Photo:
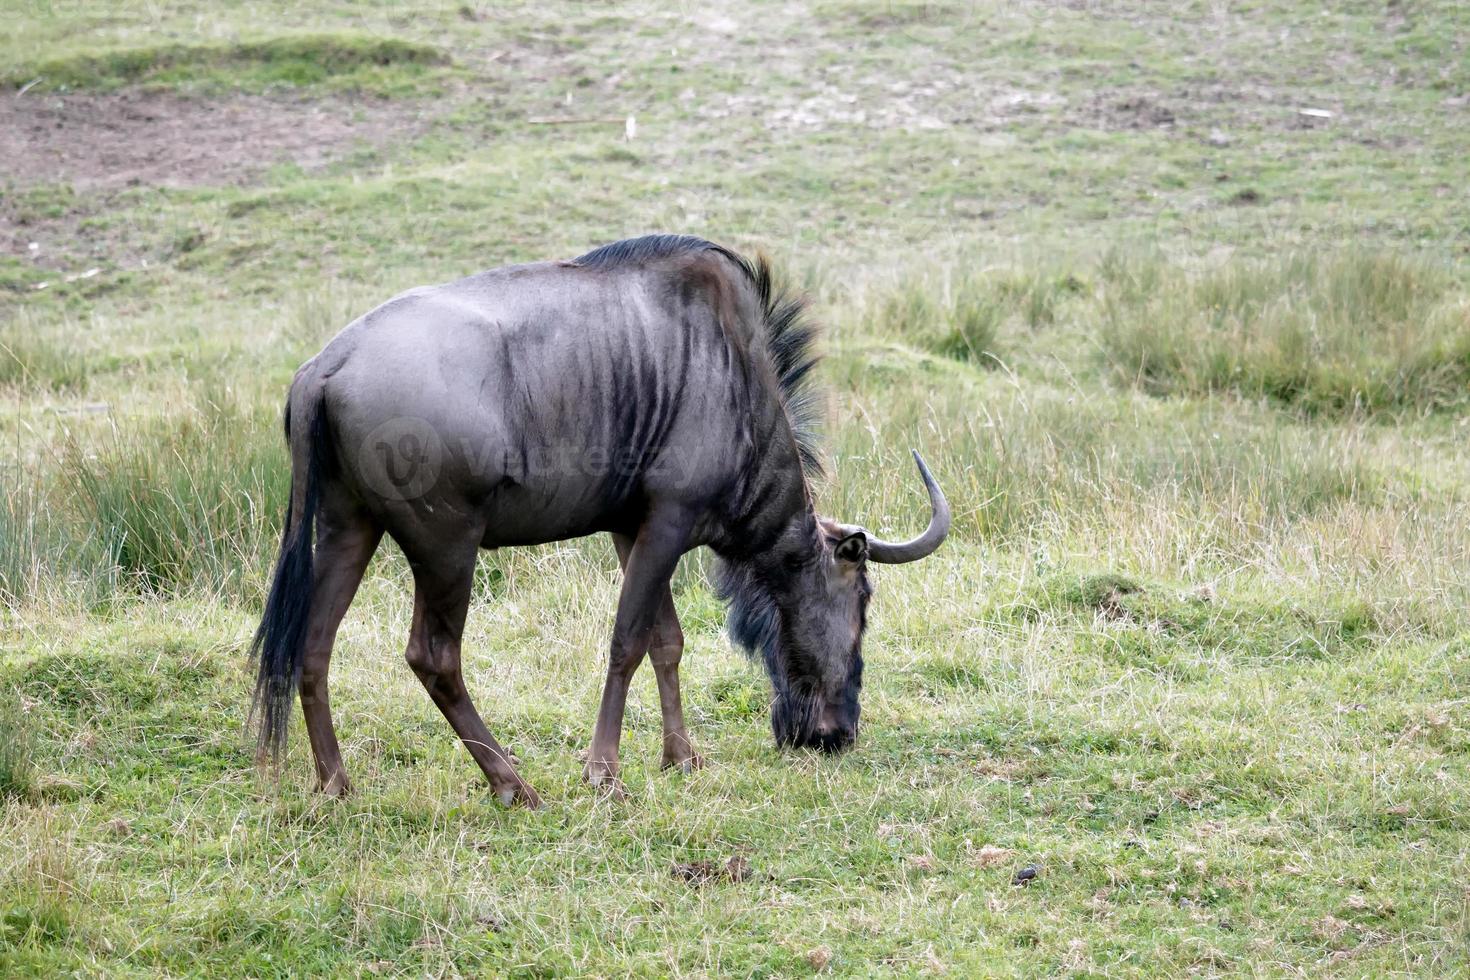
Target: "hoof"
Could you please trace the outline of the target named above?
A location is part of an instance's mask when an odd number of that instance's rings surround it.
[[[329,798],[342,799],[351,795],[352,789],[350,782],[344,774],[337,774],[324,781],[319,781],[316,786],[316,793]]]
[[[603,798],[618,802],[623,802],[629,799],[628,791],[622,781],[616,777],[606,777],[599,782],[594,784],[594,787]]]
[[[684,774],[689,774],[696,770],[704,768],[706,763],[703,757],[697,753],[691,752],[681,757],[666,755],[662,762],[662,769],[676,769]]]
[[[538,809],[542,805],[537,793],[527,784],[523,782],[517,782],[516,784],[504,786],[496,791],[496,795],[500,802],[507,807],[522,806],[528,809]]]
[[[616,763],[589,763],[584,770],[584,779],[602,795],[613,800],[622,801],[628,798],[626,787],[618,776]]]

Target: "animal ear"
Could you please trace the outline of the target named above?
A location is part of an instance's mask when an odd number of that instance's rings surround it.
[[[834,555],[837,560],[853,564],[857,564],[866,560],[868,556],[868,542],[866,534],[862,531],[857,531],[842,538],[834,547]]]

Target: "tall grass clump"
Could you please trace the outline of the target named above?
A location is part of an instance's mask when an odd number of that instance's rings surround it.
[[[1191,514],[1195,531],[1212,524],[1230,541],[1216,544],[1229,550],[1249,549],[1265,528],[1282,525],[1347,501],[1376,500],[1382,482],[1358,441],[1344,434],[1280,428],[1263,433],[1240,419],[1204,416],[1170,419],[1122,414],[1105,407],[1081,407],[1055,396],[994,405],[992,425],[973,428],[973,454],[982,462],[985,528],[989,533],[1005,534],[1054,523],[1075,531],[1100,526],[1136,527],[1143,514],[1182,509]]]
[[[90,368],[87,358],[77,350],[13,325],[0,331],[0,385],[14,385],[26,388],[47,389],[56,391],[81,388],[89,376]]]
[[[996,281],[995,288],[1023,323],[1034,329],[1051,325],[1059,319],[1063,303],[1071,297],[1085,294],[1088,290],[1087,283],[1068,271],[1042,267],[1025,269],[1003,276]]]
[[[128,584],[145,593],[173,593],[197,587],[240,598],[262,577],[274,552],[279,516],[289,491],[289,465],[276,416],[267,410],[247,411],[211,405],[177,420],[136,422],[119,425],[95,444],[69,443],[63,456],[62,475],[69,485],[74,516],[81,530],[94,536],[106,560]]]
[[[1462,406],[1470,393],[1470,300],[1443,269],[1406,256],[1348,251],[1297,253],[1270,260],[1235,260],[1208,271],[1191,271],[1151,258],[1110,257],[1099,266],[1103,284],[1100,334],[1102,354],[1119,377],[1154,394],[1201,394],[1230,391],[1299,408],[1311,414],[1400,409],[1430,411]]]
[[[905,450],[916,438],[955,508],[957,534],[1013,546],[1036,537],[1158,542],[1143,549],[1159,555],[1172,548],[1236,561],[1257,553],[1263,540],[1314,515],[1330,514],[1345,506],[1372,507],[1383,501],[1386,475],[1375,463],[1366,427],[1289,424],[1262,427],[1254,413],[1232,405],[1208,404],[1182,413],[1162,404],[1105,398],[1077,399],[1068,391],[936,388],[927,376],[917,373],[890,383],[884,408],[873,414],[876,430],[852,425],[836,431],[833,448],[840,480],[824,490],[823,504],[836,514],[853,515],[879,532],[896,536],[911,531],[925,504]]]
[[[909,341],[943,356],[965,361],[983,362],[993,353],[998,332],[1008,312],[1006,297],[998,291],[986,289],[980,281],[966,278],[945,284],[934,284],[922,277],[905,280],[881,298],[874,312],[879,329],[896,333]]]
[[[6,483],[6,491],[0,499],[0,604],[18,606],[42,590],[47,583],[62,580],[75,564],[76,552],[75,543],[51,512],[35,478],[17,468],[0,472]]]
[[[34,729],[16,690],[0,690],[0,800],[29,797],[34,788],[33,753]]]
[[[908,275],[867,303],[867,320],[876,332],[897,334],[914,345],[956,360],[980,363],[995,363],[998,336],[1008,324],[1033,329],[1050,326],[1060,318],[1064,303],[1087,290],[1083,282],[1073,275],[1050,267],[1028,266],[1016,269],[962,267]]]

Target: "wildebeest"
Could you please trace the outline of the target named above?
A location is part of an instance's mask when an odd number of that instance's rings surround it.
[[[327,675],[335,634],[384,532],[397,541],[412,570],[416,592],[405,658],[505,803],[539,804],[471,703],[461,675],[461,641],[478,549],[552,542],[605,531],[612,535],[623,571],[606,679],[586,764],[587,779],[618,794],[619,742],[629,680],[646,653],[653,662],[662,709],[664,766],[701,766],[684,729],[678,675],[683,642],[669,583],[681,554],[703,544],[717,552],[733,638],[763,659],[773,687],[772,726],[778,744],[838,751],[853,743],[858,727],[869,562],[906,563],[933,553],[950,528],[949,505],[920,457],[914,455],[932,505],[928,528],[911,542],[891,543],[815,514],[808,478],[820,466],[812,428],[816,408],[806,385],[815,359],[803,305],[775,284],[770,266],[696,237],[660,235],[612,243],[569,261],[512,266],[401,294],[347,326],[295,374],[284,417],[293,477],[279,558],[252,652],[259,659],[255,700],[261,757],[281,755],[292,698],[300,690],[320,790],[337,795],[350,787],[329,711]]]

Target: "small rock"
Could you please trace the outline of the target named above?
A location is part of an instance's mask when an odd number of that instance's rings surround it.
[[[1037,865],[1031,864],[1023,867],[1015,872],[1012,883],[1017,886],[1029,886],[1030,883],[1038,877],[1040,868]]]
[[[1231,144],[1231,140],[1228,134],[1221,130],[1217,129],[1213,129],[1209,134],[1206,141],[1211,145],[1217,147],[1225,147]]]

